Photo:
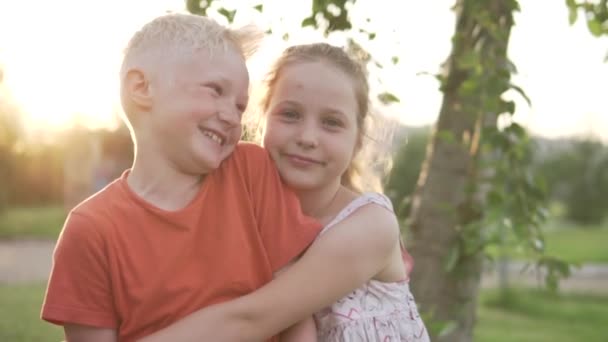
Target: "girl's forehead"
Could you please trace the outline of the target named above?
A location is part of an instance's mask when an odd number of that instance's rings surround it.
[[[307,63],[296,63],[286,66],[277,76],[277,81],[274,85],[273,94],[278,95],[284,93],[289,92],[293,95],[303,91],[317,94],[322,97],[332,96],[338,99],[344,98],[356,100],[355,96],[353,80],[341,70],[326,63],[320,62],[309,62]]]

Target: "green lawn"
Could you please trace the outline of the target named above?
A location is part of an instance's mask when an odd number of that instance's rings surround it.
[[[11,208],[0,214],[0,238],[34,238],[51,239],[55,240],[58,236],[66,216],[65,210],[60,206],[48,206],[50,207],[30,208]]]
[[[12,286],[0,285],[0,341],[20,342],[41,341],[57,342],[63,340],[63,332],[61,328],[46,323],[39,319],[41,304],[43,299],[45,287],[41,285],[23,286]]]
[[[486,342],[570,342],[579,341],[592,342],[596,341],[603,342],[608,341],[608,325],[606,321],[608,314],[608,296],[592,296],[565,294],[554,294],[540,290],[517,290],[510,295],[506,301],[502,301],[496,291],[484,292],[480,299],[478,327],[475,332],[475,341]]]
[[[606,342],[608,335],[608,326],[605,321],[608,316],[608,296],[591,296],[564,294],[552,294],[539,290],[516,290],[505,303],[501,301],[496,291],[483,292],[480,300],[479,318],[474,341],[485,342],[570,342],[575,341],[596,342]],[[22,286],[0,286],[0,341],[22,342],[37,341],[59,341],[63,338],[62,329],[43,322],[38,317],[43,296],[44,286],[40,285]]]
[[[547,254],[559,257],[570,262],[585,262],[608,263],[608,249],[605,244],[608,242],[608,223],[598,227],[588,227],[584,228],[568,226],[562,222],[558,228],[547,231],[546,236]]]
[[[608,263],[608,248],[605,247],[608,240],[608,221],[602,225],[590,227],[586,227],[578,226],[561,221],[552,221],[547,223],[544,229],[545,245],[547,255],[557,257],[565,261],[573,263]],[[530,259],[529,251],[523,249],[521,245],[516,247],[512,246],[508,246],[509,254],[513,259],[526,260]],[[499,248],[495,245],[488,247],[488,253],[496,258],[499,254]],[[508,240],[512,243],[513,237],[509,236]]]
[[[583,228],[570,225],[560,221],[547,223],[546,230],[547,253],[571,262],[585,262],[608,263],[608,248],[605,247],[605,243],[608,239],[608,222],[600,227],[589,227]],[[51,206],[38,208],[10,208],[0,215],[0,238],[39,238],[56,240],[67,214],[61,206]]]

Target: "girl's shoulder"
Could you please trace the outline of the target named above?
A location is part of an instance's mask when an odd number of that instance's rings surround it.
[[[366,207],[371,204],[375,204],[385,210],[379,211],[378,210],[368,211],[370,216],[371,215],[376,217],[381,216],[395,217],[392,204],[389,198],[382,194],[374,192],[366,192],[357,197],[344,207],[329,224],[327,224],[322,233],[329,229],[329,228],[346,219],[360,209]]]

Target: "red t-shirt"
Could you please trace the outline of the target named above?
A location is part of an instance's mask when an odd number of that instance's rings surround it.
[[[184,209],[171,212],[162,210],[146,202],[131,191],[126,182],[127,172],[119,179],[75,208],[69,215],[55,249],[52,270],[42,311],[42,319],[57,324],[68,323],[118,329],[120,341],[130,341],[150,334],[205,306],[239,297],[255,290],[271,280],[274,273],[304,251],[321,229],[320,224],[302,214],[297,197],[283,185],[271,159],[265,150],[253,144],[240,143],[232,155],[215,171],[207,176],[194,200]]]

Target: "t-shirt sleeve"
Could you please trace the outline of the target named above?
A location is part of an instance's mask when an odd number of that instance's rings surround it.
[[[247,146],[247,167],[252,199],[258,224],[264,244],[274,272],[282,268],[302,253],[314,240],[321,228],[320,223],[302,213],[299,200],[293,191],[288,188],[282,181],[274,163],[265,149],[258,146]]]
[[[95,229],[93,220],[77,213],[71,213],[67,219],[54,251],[52,269],[42,309],[42,319],[55,324],[63,325],[67,323],[84,325],[102,328],[116,328],[118,324],[117,315],[114,308],[105,243],[100,231]]]

